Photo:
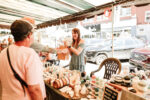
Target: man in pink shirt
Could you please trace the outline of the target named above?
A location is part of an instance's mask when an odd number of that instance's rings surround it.
[[[45,91],[45,87],[42,75],[43,75],[42,64],[39,57],[35,51],[31,48],[29,48],[32,43],[34,38],[33,35],[34,29],[30,23],[26,21],[21,20],[17,20],[11,24],[11,34],[13,35],[15,42],[15,43],[9,46],[8,50],[9,50],[7,55],[7,48],[4,49],[0,54],[0,79],[2,87],[2,100],[43,100],[46,96]],[[14,75],[14,73],[11,67],[7,56],[9,53],[11,64],[16,73],[19,75],[22,80],[24,80],[28,87],[22,86],[21,83]],[[25,88],[25,92],[24,90]]]

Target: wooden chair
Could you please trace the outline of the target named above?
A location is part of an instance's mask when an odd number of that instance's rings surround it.
[[[99,71],[99,69],[100,71],[102,67],[105,66],[104,80],[105,79],[110,79],[112,74],[116,74],[117,73],[118,75],[121,71],[121,64],[119,60],[115,58],[108,58],[106,59],[101,63],[99,68],[96,70],[91,72],[90,76],[94,75],[94,73]],[[119,69],[118,74],[117,72],[118,68]]]

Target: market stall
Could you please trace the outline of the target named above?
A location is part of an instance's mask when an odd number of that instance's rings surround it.
[[[44,71],[44,76],[45,84],[47,92],[47,100],[55,99],[60,100],[134,100],[132,99],[136,98],[136,100],[149,100],[150,87],[148,85],[149,80],[146,75],[143,72],[131,73],[125,75],[121,74],[117,75],[113,75],[110,80],[102,79],[100,79],[94,75],[91,77],[90,77],[84,73],[81,73],[77,71],[71,71],[67,69],[63,68],[59,66],[50,66],[52,67],[47,67]],[[147,71],[146,73],[149,75]],[[128,97],[123,97],[126,96]]]
[[[74,70],[69,70],[66,68],[64,68],[58,64],[54,64],[53,62],[55,62],[61,60],[68,60],[69,58],[69,54],[68,49],[72,45],[68,45],[66,48],[63,44],[63,41],[60,42],[60,45],[56,45],[57,40],[61,40],[64,35],[64,37],[71,36],[66,32],[65,34],[64,30],[59,27],[57,32],[55,32],[56,26],[53,31],[52,29],[47,30],[46,35],[44,34],[45,40],[49,40],[53,39],[55,41],[51,42],[52,41],[42,42],[45,44],[53,45],[56,49],[55,59],[52,55],[48,56],[50,59],[46,59],[44,62],[44,75],[43,73],[45,83],[47,96],[46,100],[103,100],[134,100],[132,99],[139,100],[150,100],[150,72],[148,71],[135,71],[135,73],[125,73],[117,75],[112,75],[110,79],[109,80],[103,79],[101,79],[94,75],[90,76],[85,73],[87,72],[81,72]],[[105,17],[110,17],[107,19],[113,19],[110,21],[106,22],[102,20],[101,22],[105,22],[104,24],[109,22],[112,27],[112,47],[111,45],[112,53],[112,58],[113,56],[113,41],[114,33],[113,35],[114,30],[113,30],[115,25],[114,24],[115,20],[114,9],[121,9],[118,7],[115,8],[115,6],[122,4],[125,4],[124,6],[134,6],[132,5],[138,6],[142,6],[133,3],[137,2],[135,1],[141,1],[139,0],[111,0],[113,1],[105,5],[93,6],[82,11],[83,8],[78,7],[73,10],[81,11],[76,13],[71,12],[67,14],[58,12],[57,14],[60,15],[64,15],[55,17],[52,15],[57,12],[55,10],[53,14],[51,9],[48,9],[45,14],[44,12],[43,14],[39,13],[31,14],[30,12],[28,13],[25,11],[18,13],[18,10],[10,9],[12,7],[5,7],[9,10],[12,11],[17,12],[15,16],[20,16],[22,13],[21,17],[25,15],[31,15],[36,18],[35,19],[39,21],[44,22],[37,25],[38,29],[54,25],[58,25],[62,24],[71,23],[78,21],[82,21],[86,18],[90,19],[90,18],[94,17],[94,19],[92,19],[95,25],[96,23],[100,24],[103,28],[103,25],[95,20],[96,17],[100,19],[103,19],[98,15],[103,15],[103,13]],[[80,27],[78,26],[85,35],[95,35],[95,33],[89,33],[84,29],[82,29],[81,25]],[[8,46],[9,45],[5,43],[1,43],[0,46],[0,51]],[[65,1],[63,4],[62,0],[56,0],[56,1],[61,3],[62,4],[69,5],[70,3],[69,4],[65,4],[65,3],[70,0],[63,0]],[[141,4],[145,5],[149,4],[148,0],[145,0],[148,2]],[[132,14],[131,18],[135,18],[136,14]],[[40,53],[38,54],[42,57],[46,57],[46,56]],[[77,0],[83,3],[88,4],[83,1]],[[9,2],[7,2],[11,5],[15,3]],[[129,5],[126,4],[127,2],[132,3]],[[38,7],[39,11],[41,11],[41,7]],[[46,15],[47,17],[43,16],[43,17],[39,15]],[[128,18],[129,16],[125,16],[125,19]],[[119,14],[117,15],[119,15],[118,19],[121,19]],[[17,4],[18,3],[15,4],[21,6],[22,7],[19,3]],[[34,12],[38,11],[37,8]],[[58,37],[53,37],[53,35],[57,36]],[[58,6],[58,4],[56,8],[60,8]],[[46,33],[44,31],[40,33]],[[0,2],[2,3],[5,4],[5,2]],[[50,8],[55,8],[54,6]],[[52,65],[50,63],[52,60]],[[32,1],[37,1],[35,0],[31,0]],[[72,8],[72,5],[69,6]],[[20,19],[18,18],[13,18],[16,19]],[[77,5],[81,3],[77,3]],[[27,8],[29,7],[23,6]],[[51,16],[50,19],[49,18],[49,16]],[[121,25],[119,24],[117,23],[117,25]],[[141,29],[139,30],[143,30],[145,29]],[[71,27],[74,28],[75,26]],[[149,17],[146,18],[149,19]],[[130,23],[129,20],[128,23]],[[1,24],[0,27],[2,27]],[[41,4],[44,5],[46,4]],[[107,9],[110,8],[109,10]],[[132,10],[133,11],[136,9]],[[7,12],[2,12],[5,13]],[[11,15],[13,14],[8,14]],[[49,22],[48,19],[50,20]],[[138,26],[133,26],[136,27]]]

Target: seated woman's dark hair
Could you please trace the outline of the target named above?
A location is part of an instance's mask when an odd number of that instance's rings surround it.
[[[10,28],[11,30],[11,34],[13,35],[15,42],[19,41],[23,41],[29,34],[29,32],[31,32],[33,28],[31,24],[25,21],[21,20],[15,20],[17,21],[13,22]]]

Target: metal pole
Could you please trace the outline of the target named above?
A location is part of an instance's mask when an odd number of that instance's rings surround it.
[[[114,49],[113,45],[114,39],[113,32],[114,34],[114,6],[112,4],[112,58],[114,54]]]

